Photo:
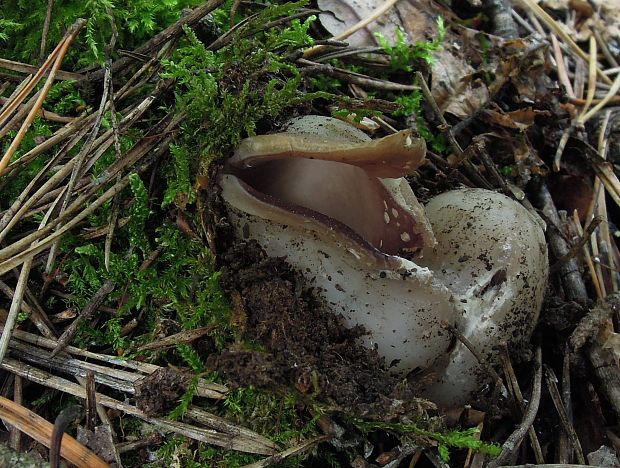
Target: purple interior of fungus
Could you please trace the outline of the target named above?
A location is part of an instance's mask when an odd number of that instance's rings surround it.
[[[388,255],[415,253],[421,249],[423,241],[418,224],[410,212],[398,204],[380,180],[359,167],[344,163],[313,159],[295,158],[268,161],[253,167],[234,170],[234,174],[253,189],[278,201],[278,206],[300,213],[299,206],[330,218],[329,226],[346,234],[351,230],[373,247]]]

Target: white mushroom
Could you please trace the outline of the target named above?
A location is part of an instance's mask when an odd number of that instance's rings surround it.
[[[422,164],[425,152],[424,141],[405,131],[377,140],[370,140],[364,133],[339,120],[309,115],[292,121],[284,133],[248,138],[242,142],[218,180],[229,209],[229,219],[241,239],[256,239],[270,256],[283,256],[320,290],[336,312],[343,314],[349,326],[362,325],[370,332],[366,339],[399,372],[431,368],[441,376],[427,396],[441,403],[464,403],[484,381],[476,364],[441,326],[443,320],[454,324],[486,354],[501,340],[520,343],[528,339],[538,314],[547,273],[546,246],[542,231],[532,216],[517,203],[501,195],[482,190],[455,191],[436,198],[427,206],[428,220],[403,176]],[[484,328],[484,339],[475,338],[470,331]],[[424,259],[410,260],[424,248]],[[429,220],[439,242],[436,248]]]

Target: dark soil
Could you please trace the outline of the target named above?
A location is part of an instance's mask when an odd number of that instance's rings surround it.
[[[210,237],[214,242],[222,268],[221,284],[233,298],[236,320],[240,327],[240,338],[256,343],[263,350],[231,349],[219,355],[212,355],[207,362],[210,367],[225,374],[228,382],[239,386],[252,385],[280,392],[284,389],[295,389],[301,395],[317,399],[351,415],[367,416],[387,421],[405,413],[411,416],[434,405],[414,398],[415,389],[402,383],[402,378],[397,378],[388,372],[384,361],[375,351],[359,344],[357,339],[366,332],[362,327],[347,328],[341,315],[336,315],[317,292],[307,286],[302,275],[290,267],[283,258],[269,258],[255,241],[245,242],[235,240],[223,214],[224,209],[217,194],[211,191],[207,215],[212,216],[206,223],[211,227]]]
[[[189,374],[179,372],[169,368],[162,368],[135,383],[135,388],[136,406],[148,415],[163,414],[169,411],[175,407],[178,400],[186,390],[191,378]]]

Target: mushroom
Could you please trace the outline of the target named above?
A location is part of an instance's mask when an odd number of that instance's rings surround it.
[[[435,401],[446,404],[463,404],[485,380],[475,359],[462,349],[443,328],[443,321],[457,326],[486,356],[500,340],[520,344],[528,340],[540,308],[547,271],[546,246],[542,230],[534,217],[518,203],[496,193],[477,189],[449,192],[433,199],[424,211],[403,176],[415,170],[425,159],[425,143],[407,130],[374,141],[351,125],[328,117],[308,116],[291,120],[283,133],[257,136],[243,140],[217,179],[232,223],[240,239],[255,239],[270,256],[284,257],[321,291],[336,313],[341,313],[349,326],[363,325],[368,332],[364,343],[376,348],[395,372],[408,373],[416,369],[430,369],[438,377],[427,393]],[[472,336],[475,329],[484,330],[479,339]],[[504,222],[502,212],[509,216]]]

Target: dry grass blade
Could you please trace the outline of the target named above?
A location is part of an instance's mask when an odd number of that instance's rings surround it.
[[[47,447],[49,448],[53,430],[53,425],[33,412],[5,398],[0,396],[0,416],[3,420],[12,425]],[[65,433],[62,439],[61,452],[61,456],[71,463],[80,468],[105,468],[109,466],[106,462],[78,442],[72,437]]]
[[[586,122],[593,116],[603,108],[612,98],[616,96],[620,87],[620,74],[616,76],[616,77],[612,84],[612,85],[608,92],[602,100],[586,113],[582,114],[577,121],[582,124]]]

